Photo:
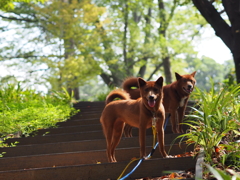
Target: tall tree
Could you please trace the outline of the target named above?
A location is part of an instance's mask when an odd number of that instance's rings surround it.
[[[1,15],[4,20],[17,23],[25,29],[28,29],[28,33],[32,33],[33,38],[28,40],[28,44],[32,44],[32,47],[28,49],[22,47],[17,50],[11,51],[16,53],[8,53],[10,47],[6,47],[1,50],[9,49],[4,53],[2,53],[2,59],[12,58],[17,59],[23,59],[25,63],[31,63],[32,65],[44,67],[47,72],[43,74],[42,78],[51,84],[51,88],[57,90],[61,89],[64,85],[69,91],[74,90],[76,99],[79,99],[78,87],[86,81],[99,74],[100,69],[98,61],[95,60],[91,51],[98,47],[99,36],[95,27],[95,22],[105,10],[105,8],[97,7],[87,0],[78,2],[77,0],[63,0],[61,1],[53,0],[44,4],[18,4],[14,10],[8,10],[12,13]],[[46,47],[39,48],[39,44]],[[31,72],[36,71],[33,66]],[[24,25],[20,24],[24,21]],[[12,54],[10,58],[8,54]]]
[[[172,82],[172,77],[171,68],[170,57],[168,48],[166,44],[167,38],[167,30],[170,23],[173,17],[175,9],[177,8],[178,2],[179,1],[174,0],[173,3],[173,4],[170,8],[170,12],[167,12],[165,5],[167,4],[162,0],[158,0],[159,15],[160,19],[159,33],[160,39],[160,43],[162,55],[162,59],[164,70],[164,72],[167,85],[168,84]],[[167,14],[169,14],[168,16],[167,18]]]
[[[125,76],[141,76],[148,80],[152,79],[155,76],[163,75],[165,78],[165,82],[170,83],[172,80],[172,72],[178,68],[170,64],[180,63],[181,55],[192,53],[191,40],[197,34],[198,30],[205,22],[193,18],[195,14],[185,8],[179,6],[179,1],[174,1],[174,3],[160,0],[156,2],[157,1],[140,0],[142,1],[121,1],[117,0],[108,2],[107,0],[101,2],[100,5],[110,7],[107,12],[111,18],[109,24],[102,27],[102,38],[105,40],[102,57],[98,57],[107,63],[105,64],[109,67],[102,70],[101,76],[106,83],[107,84],[114,84],[115,86],[119,86]],[[183,28],[183,24],[188,25],[188,31]],[[119,49],[122,54],[114,53],[115,51],[119,52]],[[199,25],[195,24],[194,20],[198,21]],[[192,19],[191,23],[186,19]],[[111,34],[109,33],[109,28],[111,28]],[[180,26],[177,29],[176,26]]]
[[[222,0],[220,4],[223,8],[219,7],[219,2],[214,0],[192,0],[192,1],[195,6],[206,20],[212,27],[214,29],[215,33],[225,44],[230,50],[233,56],[235,66],[235,70],[237,81],[237,83],[240,83],[240,28],[240,1],[238,0]],[[225,21],[224,17],[228,17]],[[227,16],[223,16],[223,14],[225,15]]]

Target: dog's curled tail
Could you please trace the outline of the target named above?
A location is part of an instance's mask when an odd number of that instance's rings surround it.
[[[138,82],[138,78],[136,77],[131,77],[127,78],[122,84],[122,87],[126,92],[130,94],[131,99],[138,99],[140,96],[140,92]]]
[[[111,91],[106,98],[105,103],[107,104],[111,102],[116,99],[117,100],[126,100],[130,99],[130,97],[128,93],[120,89],[116,89],[116,90]]]

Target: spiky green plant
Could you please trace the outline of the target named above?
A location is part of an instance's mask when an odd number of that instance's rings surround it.
[[[214,178],[215,177],[218,180],[240,180],[240,175],[234,171],[230,169],[227,169],[228,174],[222,170],[214,168],[213,167],[209,165],[204,163],[204,164],[212,174]]]
[[[235,136],[239,136],[240,120],[240,100],[239,96],[240,92],[240,85],[232,86],[228,88],[223,88],[220,90],[215,90],[214,84],[209,92],[202,91],[196,87],[194,97],[196,100],[199,108],[193,108],[194,112],[193,114],[186,116],[190,119],[184,123],[191,127],[186,134],[179,136],[179,138],[187,137],[187,143],[193,143],[199,146],[204,149],[205,153],[205,162],[212,163],[212,158],[215,152],[215,147],[217,147],[223,138],[227,138],[229,142],[230,141],[234,141]]]

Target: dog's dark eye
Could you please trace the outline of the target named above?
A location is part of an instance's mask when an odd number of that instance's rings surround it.
[[[153,89],[154,92],[158,92],[158,89],[156,88]]]
[[[195,84],[195,81],[194,80],[190,80],[191,83],[194,84]]]

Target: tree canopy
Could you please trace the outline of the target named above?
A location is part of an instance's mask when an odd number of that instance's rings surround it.
[[[0,31],[0,39],[2,43],[0,53],[0,61],[7,61],[11,66],[16,66],[26,72],[30,78],[24,80],[45,85],[50,89],[58,90],[63,86],[78,93],[78,87],[83,85],[97,76],[101,77],[103,82],[110,86],[120,86],[123,80],[129,76],[139,76],[149,80],[155,79],[162,75],[165,79],[165,83],[171,83],[174,79],[174,72],[178,72],[181,74],[188,72],[193,66],[188,57],[196,57],[197,55],[193,47],[193,41],[201,36],[200,31],[206,24],[206,22],[199,14],[189,1],[165,1],[161,0],[150,2],[146,0],[132,1],[109,0],[97,1],[85,0],[81,1],[75,0],[53,0],[49,1],[28,1],[15,3],[14,9],[5,9],[0,14],[1,22]],[[205,58],[197,63],[210,63],[211,60]]]

